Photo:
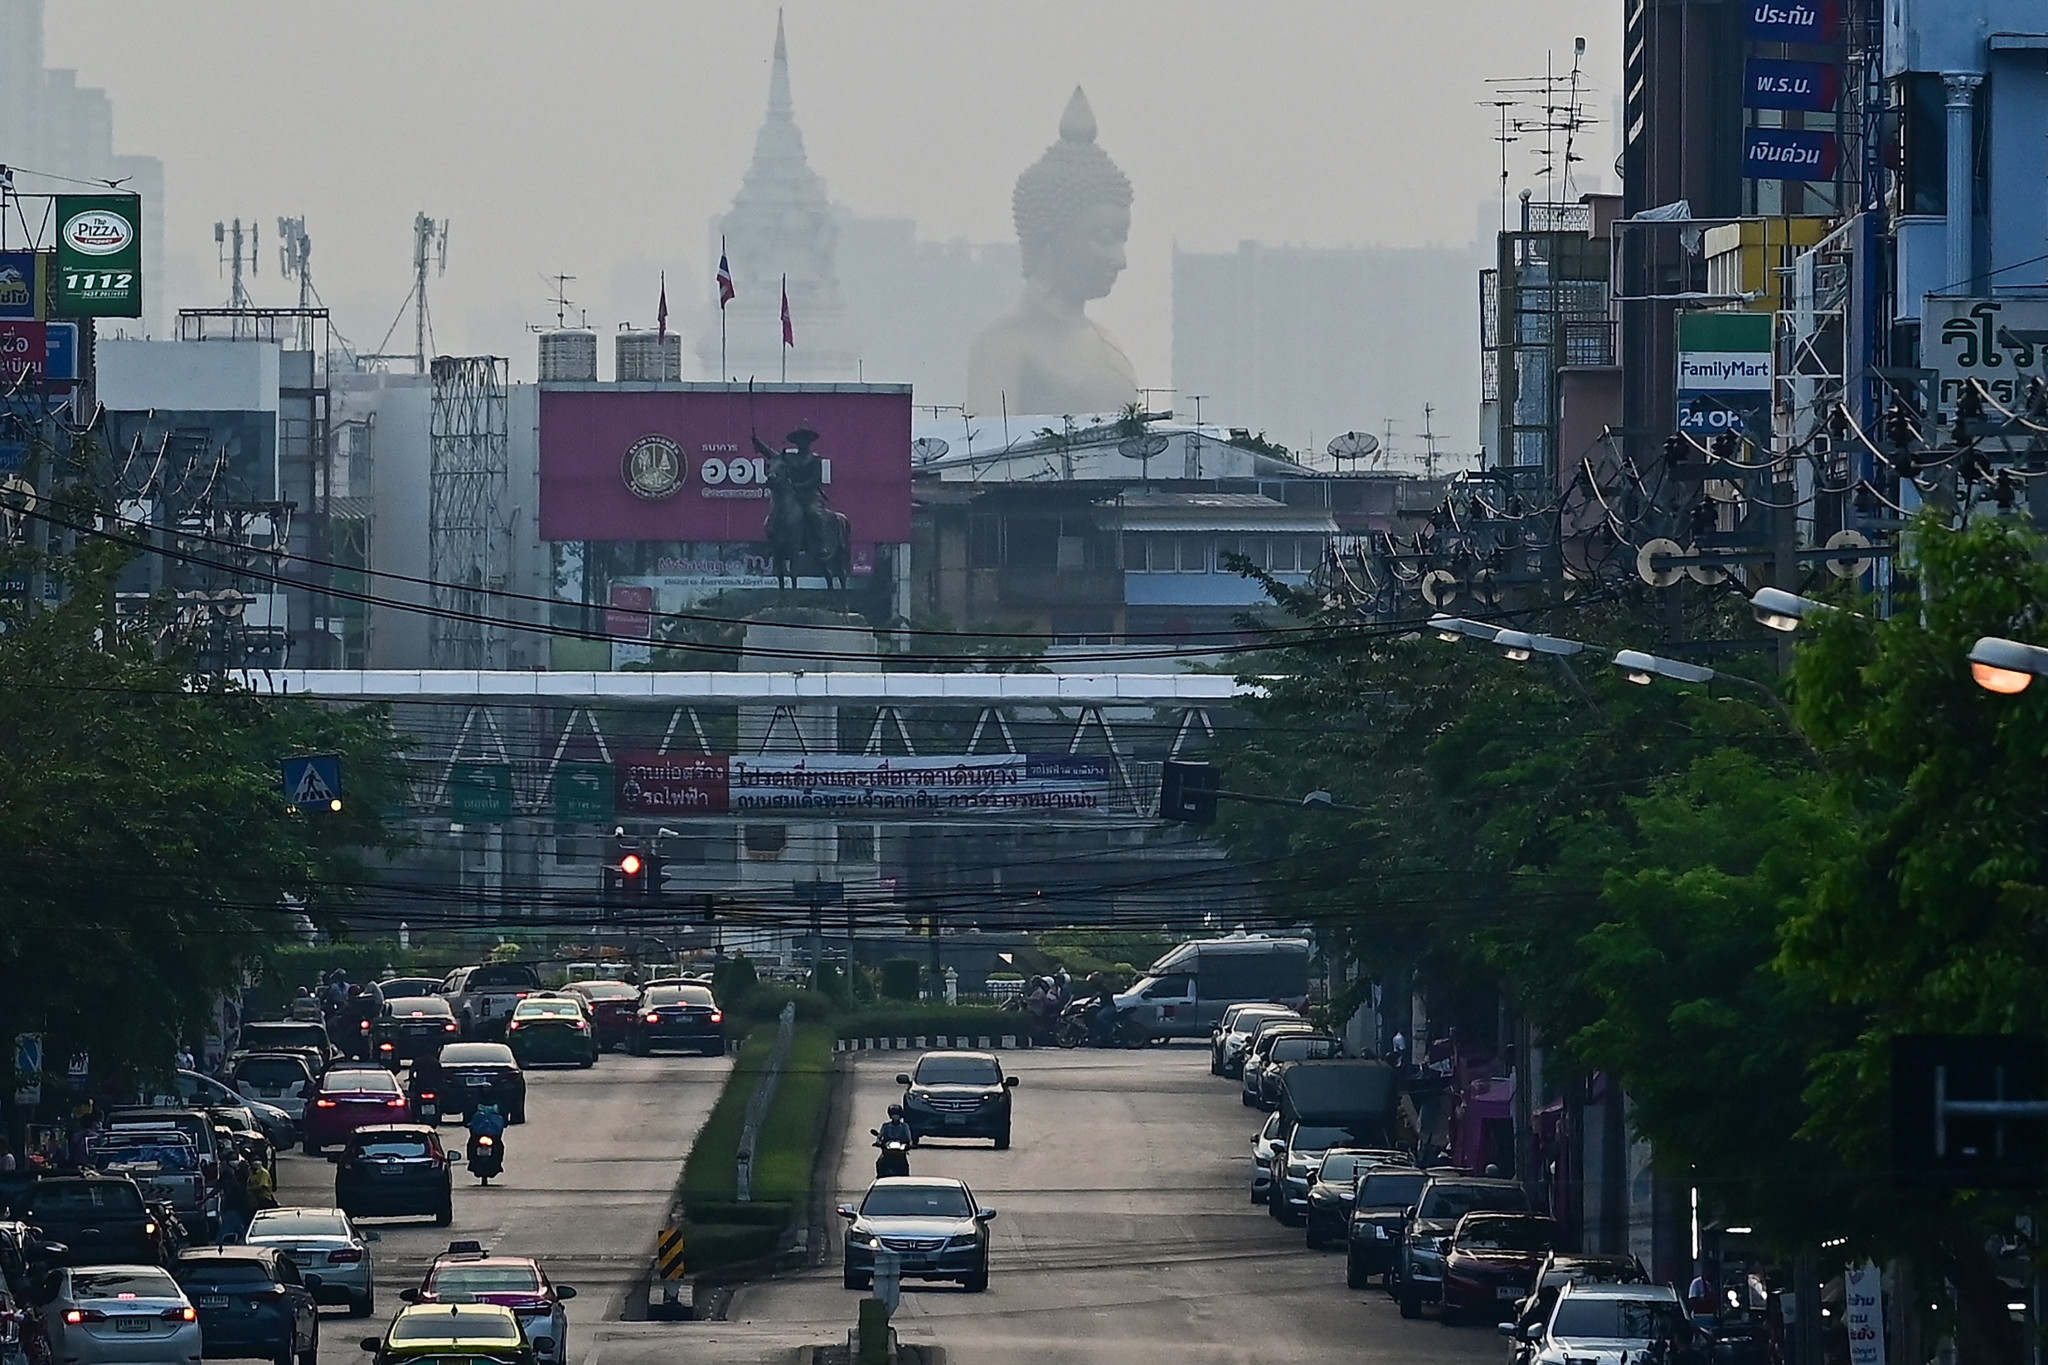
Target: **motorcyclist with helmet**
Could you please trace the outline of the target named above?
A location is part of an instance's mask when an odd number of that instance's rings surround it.
[[[910,1175],[907,1150],[915,1143],[915,1136],[908,1122],[902,1104],[889,1105],[887,1121],[874,1133],[877,1147],[882,1149],[876,1163],[877,1177]]]
[[[484,1182],[502,1172],[504,1160],[504,1135],[507,1124],[505,1116],[495,1103],[477,1103],[467,1118],[468,1139],[466,1159],[469,1171]]]

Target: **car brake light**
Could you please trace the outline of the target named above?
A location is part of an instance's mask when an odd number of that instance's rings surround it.
[[[337,1103],[334,1099],[322,1098],[315,1101],[315,1107],[320,1108],[333,1108],[337,1107]]]
[[[407,1101],[402,1097],[395,1097],[386,1101],[386,1107],[399,1108],[405,1107]]]
[[[648,1013],[643,1020],[648,1023],[658,1023],[661,1017],[656,1013]]]
[[[430,1101],[436,1098],[435,1092],[425,1091],[420,1093],[419,1098],[422,1101]]]
[[[715,1023],[722,1023],[722,1012],[714,1011],[709,1017],[710,1022]]]
[[[64,1319],[67,1324],[76,1325],[83,1323],[102,1322],[107,1321],[107,1316],[103,1311],[92,1309],[74,1309],[65,1312]]]
[[[361,1262],[364,1253],[359,1249],[343,1249],[330,1251],[328,1258],[329,1262],[335,1264],[351,1264]]]
[[[444,1031],[449,1032],[453,1032],[457,1031],[458,1026],[453,1022],[444,1023]]]
[[[508,1031],[517,1030],[521,1026],[519,1021],[515,1020],[508,1023]]]

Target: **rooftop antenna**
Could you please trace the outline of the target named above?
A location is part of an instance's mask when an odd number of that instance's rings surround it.
[[[1433,431],[1433,405],[1426,403],[1424,409],[1425,420],[1422,434],[1425,444],[1425,467],[1426,477],[1433,479],[1436,474],[1437,459],[1436,440]]]
[[[414,280],[416,337],[415,359],[416,374],[427,374],[428,344],[431,330],[427,283],[429,258],[435,259],[438,275],[445,275],[449,220],[436,221],[421,210],[415,217]]]
[[[1508,157],[1509,146],[1521,139],[1511,130],[1509,112],[1519,102],[1510,98],[1479,102],[1496,110],[1497,130],[1493,138],[1500,146],[1500,231],[1508,231],[1508,211],[1510,176]]]
[[[1501,125],[1496,140],[1502,141],[1505,189],[1506,142],[1521,134],[1541,135],[1543,145],[1537,154],[1544,163],[1537,174],[1549,178],[1551,202],[1561,202],[1570,194],[1572,164],[1581,160],[1574,149],[1578,132],[1601,122],[1587,113],[1586,97],[1593,89],[1583,80],[1584,37],[1574,39],[1574,65],[1568,74],[1556,73],[1551,58],[1546,55],[1546,71],[1539,77],[1489,79],[1499,100],[1484,103],[1501,108]],[[1562,134],[1564,140],[1561,161],[1556,139]],[[1528,116],[1511,114],[1511,110],[1530,110]]]
[[[279,217],[276,221],[279,238],[280,272],[285,280],[297,280],[299,289],[299,308],[309,308],[315,296],[310,266],[311,243],[303,216],[293,217]]]
[[[231,289],[228,304],[229,309],[248,309],[254,307],[253,300],[244,284],[244,266],[252,277],[258,270],[258,228],[253,222],[246,230],[247,249],[245,253],[245,230],[242,220],[235,218],[231,224],[216,221],[215,238],[218,250],[220,267],[230,273]]]
[[[566,284],[575,281],[578,277],[564,274],[543,277],[553,283],[554,289],[549,299],[555,306],[558,330],[566,328],[566,314],[574,305],[566,294]]]

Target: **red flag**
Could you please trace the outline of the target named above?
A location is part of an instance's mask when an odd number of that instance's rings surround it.
[[[666,296],[664,271],[661,276],[661,287],[658,311],[658,340],[665,340],[667,335],[669,310]]]
[[[781,308],[782,343],[786,347],[793,347],[794,343],[793,325],[787,288],[787,279],[785,274],[782,278]]]

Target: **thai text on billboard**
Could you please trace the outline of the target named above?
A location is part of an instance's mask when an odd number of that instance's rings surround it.
[[[1969,381],[1980,382],[1992,403],[2008,411],[2024,410],[2031,381],[2048,377],[2048,299],[1929,296],[1924,297],[1921,350],[1926,364],[1938,374],[1937,419],[1945,426]]]
[[[1744,178],[1792,181],[1832,181],[1840,166],[1840,143],[1833,133],[1781,128],[1749,128],[1744,133]]]
[[[792,814],[873,815],[1098,811],[1107,808],[1111,765],[1106,756],[1001,754],[920,757],[780,754],[742,755],[624,753],[617,760],[616,808],[621,812],[654,815],[717,815],[760,811]]]
[[[551,541],[703,542],[741,545],[763,542],[769,508],[768,467],[797,431],[816,433],[811,445],[820,460],[830,508],[846,516],[855,547],[910,541],[910,389],[891,386],[759,390],[708,384],[646,391],[605,387],[543,388],[540,395],[541,536]]]
[[[1749,0],[1745,35],[1749,41],[1818,44],[1832,43],[1840,37],[1842,14],[1841,0]]]
[[[1842,86],[1841,67],[1828,63],[1778,60],[1752,57],[1745,62],[1744,104],[1747,108],[1813,112],[1834,111]]]

